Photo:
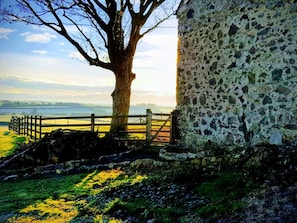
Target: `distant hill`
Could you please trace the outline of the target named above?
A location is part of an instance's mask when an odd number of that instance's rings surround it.
[[[0,108],[17,107],[26,107],[31,106],[35,107],[36,106],[73,106],[73,107],[77,106],[81,106],[81,104],[77,103],[58,102],[52,102],[34,101],[14,101],[4,100],[0,100]]]
[[[60,102],[26,101],[16,101],[0,100],[0,114],[25,115],[33,115],[52,116],[75,115],[88,115],[92,113],[99,115],[112,115],[112,107],[108,105],[103,105],[85,104],[64,102]],[[138,104],[130,107],[130,114],[146,114],[146,109],[150,109],[156,113],[169,113],[175,108],[171,107],[161,107],[157,105],[153,104]]]

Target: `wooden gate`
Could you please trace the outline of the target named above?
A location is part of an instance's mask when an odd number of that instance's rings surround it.
[[[152,114],[152,118],[151,137],[151,141],[154,143],[170,143],[171,121],[171,114],[155,113]]]

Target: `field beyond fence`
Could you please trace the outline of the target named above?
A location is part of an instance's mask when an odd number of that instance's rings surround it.
[[[11,120],[9,124],[9,129],[20,135],[27,135],[31,140],[35,141],[56,129],[89,131],[98,133],[98,137],[103,137],[109,132],[112,116],[96,116],[94,113],[89,116],[78,116],[56,117],[31,116],[27,115],[23,116],[12,116]],[[145,115],[128,115],[127,133],[122,131],[120,135],[126,136],[118,139],[125,141],[142,141],[147,144],[156,143],[173,143],[176,139],[176,120],[177,113],[175,110],[170,113],[154,113],[148,108]],[[117,117],[123,117],[122,115]]]

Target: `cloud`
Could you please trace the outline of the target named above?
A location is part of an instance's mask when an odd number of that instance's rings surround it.
[[[177,36],[174,34],[149,34],[145,36],[144,36],[139,45],[139,49],[136,54],[136,56],[142,58],[142,57],[149,58],[158,58],[161,54],[161,56],[165,54],[167,58],[172,56],[175,57],[176,55],[177,40],[178,40]]]
[[[155,49],[150,50],[145,51],[137,52],[137,56],[142,57],[146,57],[148,58],[155,57],[159,54],[159,50]]]
[[[85,59],[79,52],[75,51],[71,52],[70,51],[69,56],[70,58],[79,60],[80,61],[85,61]]]
[[[8,39],[8,37],[11,33],[15,31],[15,30],[10,29],[6,28],[0,28],[0,39]]]
[[[74,25],[65,25],[65,29],[66,29],[68,33],[72,34],[76,34],[80,33],[76,26]],[[91,31],[90,27],[85,25],[79,25],[80,29],[83,30],[84,33],[87,33]]]
[[[44,55],[48,53],[48,51],[44,50],[33,50],[32,52],[37,54]]]
[[[54,35],[47,32],[36,34],[34,34],[30,32],[25,32],[21,34],[20,35],[20,36],[24,36],[25,38],[25,42],[31,42],[46,43],[50,42],[53,38],[54,39],[58,38]]]
[[[154,50],[152,50],[137,52],[134,59],[134,68],[152,69],[153,70],[159,69],[162,64],[162,61],[159,61],[158,58],[161,54],[160,50],[152,49]]]
[[[176,57],[177,37],[173,34],[156,34],[152,33],[144,37],[134,58],[133,69],[137,77],[133,83],[133,89],[137,89],[150,90],[158,92],[163,95],[169,94],[174,96],[176,89]],[[150,96],[148,97],[156,99],[156,97]],[[170,101],[174,97],[171,97]]]
[[[31,80],[23,77],[0,77],[0,100],[33,100],[61,101],[102,104],[106,104],[111,105],[112,103],[111,93],[113,90],[113,86],[101,85],[92,86],[70,85],[67,83],[49,83]],[[162,95],[156,90],[141,90],[137,89],[132,91],[131,100],[131,104],[144,103],[150,103],[164,105],[174,105],[175,99],[175,94]]]
[[[24,54],[10,53],[0,53],[0,63],[1,71],[0,78],[5,76],[10,77],[25,77],[31,80],[40,81],[50,83],[61,83],[69,85],[89,86],[104,85],[114,86],[114,75],[109,71],[95,66],[91,66],[87,63],[72,59],[67,56],[59,57],[57,55],[53,55],[49,53],[45,55],[41,56],[40,55],[31,53],[24,57]]]
[[[150,34],[152,35],[148,35],[143,38],[143,42],[146,44],[149,44],[155,46],[161,47],[163,48],[167,48],[173,45],[177,45],[177,40],[178,38],[176,34]]]
[[[84,86],[52,83],[48,83],[39,81],[33,81],[29,79],[25,78],[11,77],[0,77],[0,100],[6,99],[10,99],[14,98],[20,100],[25,100],[29,99],[40,100],[65,101],[96,103],[103,101],[109,104],[111,103],[111,97],[110,95],[114,88],[110,86],[102,86],[98,85],[94,86]]]
[[[82,94],[78,92],[95,92],[106,93],[110,94],[113,90],[113,86],[103,85],[85,86],[76,84],[62,83],[54,83],[46,82],[46,80],[42,81],[38,81],[23,77],[15,77],[3,76],[5,77],[0,77],[0,85],[6,86],[7,87],[11,86],[9,87],[21,88],[31,90],[37,89],[46,90],[50,90],[59,92],[62,91],[75,92],[75,94]],[[3,90],[1,87],[0,93],[2,89]]]
[[[173,73],[175,72],[176,55],[177,37],[172,34],[149,34],[145,36],[140,44],[140,50],[136,52],[134,60],[134,68],[136,69],[157,70],[163,69],[169,70],[167,69],[171,68]]]

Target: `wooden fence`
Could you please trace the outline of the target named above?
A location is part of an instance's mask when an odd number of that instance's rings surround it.
[[[98,137],[102,137],[109,132],[110,124],[112,116],[96,116],[94,113],[89,116],[79,116],[57,117],[52,117],[32,116],[26,115],[22,117],[12,116],[11,120],[9,124],[9,129],[20,135],[20,134],[28,136],[31,140],[35,141],[41,138],[45,135],[56,129],[83,130],[90,131],[98,133]],[[174,111],[169,114],[159,113],[152,113],[150,109],[147,109],[146,115],[128,115],[128,121],[127,132],[120,132],[126,137],[119,138],[120,140],[129,141],[142,141],[147,144],[156,143],[174,143],[176,139],[176,118],[178,112]]]

